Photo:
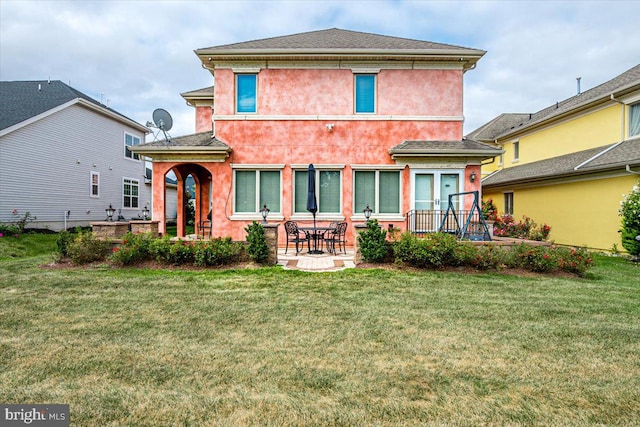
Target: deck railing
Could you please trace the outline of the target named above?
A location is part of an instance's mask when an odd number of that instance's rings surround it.
[[[488,232],[486,228],[486,224],[482,219],[478,211],[462,210],[451,211],[439,210],[411,210],[405,214],[406,230],[418,235],[423,235],[440,231],[456,235],[459,239],[474,240],[490,240],[487,236]]]

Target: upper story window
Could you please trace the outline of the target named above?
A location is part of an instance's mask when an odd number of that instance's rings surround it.
[[[235,213],[257,213],[265,204],[272,213],[279,213],[281,204],[280,200],[281,190],[281,184],[280,171],[268,170],[235,170]]]
[[[376,87],[376,74],[355,74],[355,113],[375,113]]]
[[[328,213],[341,213],[341,171],[337,170],[318,170],[315,171],[317,175],[316,184],[316,194],[319,214]],[[296,170],[294,173],[294,213],[309,213],[306,209],[307,204],[308,184],[308,170]]]
[[[257,74],[236,74],[236,113],[257,113]]]
[[[99,172],[97,172],[91,171],[90,178],[90,196],[93,197],[99,197]]]
[[[640,135],[640,102],[629,106],[629,136]]]
[[[127,158],[135,160],[139,160],[140,157],[139,154],[133,153],[130,149],[130,147],[136,146],[140,144],[140,138],[130,134],[125,133],[125,141],[124,152],[125,158]]]
[[[519,160],[519,141],[517,141],[513,143],[513,161],[515,161]]]

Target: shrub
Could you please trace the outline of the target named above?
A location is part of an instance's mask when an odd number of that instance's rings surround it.
[[[481,209],[483,216],[485,220],[496,221],[498,214],[498,210],[496,206],[491,198],[487,200],[482,200],[481,205]]]
[[[188,244],[181,240],[171,243],[168,255],[168,263],[175,265],[190,264],[194,263],[194,245]]]
[[[632,189],[627,195],[623,195],[624,198],[619,209],[619,214],[622,218],[621,239],[622,245],[632,256],[640,256],[640,242],[637,238],[640,234],[640,186],[634,185]]]
[[[572,248],[560,247],[556,249],[558,253],[558,267],[562,270],[583,277],[588,269],[594,261],[585,248]]]
[[[423,238],[418,238],[408,233],[404,233],[398,241],[394,243],[394,253],[396,261],[409,264],[418,267],[434,267],[438,268],[449,265],[455,265],[456,261],[456,250],[458,243],[455,237],[449,234],[443,233],[435,233],[429,234]]]
[[[217,266],[231,263],[237,260],[242,247],[241,244],[233,242],[230,237],[225,238],[218,238],[208,241],[203,241],[199,242],[193,246],[194,252],[194,264],[197,266]]]
[[[171,248],[173,244],[169,236],[166,235],[159,239],[155,239],[150,243],[149,247],[149,251],[150,257],[162,263],[170,263],[170,254]]]
[[[60,256],[65,257],[69,256],[69,247],[72,243],[75,237],[73,234],[66,230],[58,232],[58,237],[56,241],[57,250]]]
[[[263,226],[254,220],[251,224],[244,229],[247,233],[247,239],[248,245],[247,252],[249,256],[254,262],[261,263],[265,263],[268,259],[269,251]]]
[[[128,265],[151,258],[150,253],[150,248],[153,238],[151,233],[140,233],[134,234],[129,232],[123,237],[121,246],[113,248],[113,252],[110,257],[113,262],[119,265]]]
[[[369,262],[376,263],[384,261],[387,257],[389,253],[389,248],[386,241],[386,231],[381,229],[376,219],[368,221],[366,230],[360,232],[357,238],[360,252],[364,261]]]
[[[104,260],[108,252],[111,245],[110,241],[97,239],[92,232],[84,231],[79,233],[71,243],[66,246],[67,253],[74,264],[84,264],[96,261]]]
[[[501,237],[509,237],[532,240],[543,241],[547,240],[551,231],[551,227],[546,224],[538,225],[530,218],[524,215],[521,221],[516,222],[512,216],[507,213],[496,219],[494,226],[494,235]]]
[[[507,262],[508,254],[507,250],[500,246],[488,244],[488,245],[477,246],[477,254],[470,265],[480,270],[499,269],[504,268]]]
[[[534,246],[526,244],[521,244],[512,248],[510,255],[510,266],[517,268],[522,268],[530,271],[539,272],[552,272],[558,270],[558,258],[554,248],[546,246]]]

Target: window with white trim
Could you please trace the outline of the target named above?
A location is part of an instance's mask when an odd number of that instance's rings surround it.
[[[355,94],[355,113],[375,113],[376,109],[376,74],[355,74],[354,78]]]
[[[633,136],[640,135],[640,102],[629,106],[629,137]]]
[[[362,213],[367,205],[372,209],[373,213],[382,214],[400,214],[400,171],[395,170],[391,171],[383,170],[358,170],[354,172],[354,214]]]
[[[513,192],[505,192],[504,195],[504,213],[506,214],[513,215],[514,209],[514,196]]]
[[[513,161],[515,161],[519,160],[519,141],[517,141],[513,143],[513,151],[514,149],[513,156]]]
[[[136,146],[140,144],[140,138],[125,132],[124,141],[124,154],[125,158],[128,158],[134,160],[139,160],[139,154],[133,153],[130,149],[130,147]]]
[[[340,213],[342,204],[341,199],[342,188],[341,181],[341,171],[328,169],[324,170],[320,169],[316,169],[316,197],[318,208],[318,213],[323,214]],[[294,214],[309,213],[306,209],[308,189],[308,170],[294,170]]]
[[[257,113],[257,74],[236,74],[236,113]]]
[[[234,213],[257,213],[266,204],[271,213],[281,213],[281,175],[279,170],[234,170],[235,175],[234,178],[235,182]]]
[[[128,178],[123,178],[123,201],[122,205],[124,209],[125,208],[137,209],[139,205],[139,180]]]
[[[90,176],[90,196],[93,197],[99,197],[99,185],[100,181],[99,176],[99,172],[97,172],[91,171]]]

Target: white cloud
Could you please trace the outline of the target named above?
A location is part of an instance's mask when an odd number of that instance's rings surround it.
[[[198,48],[334,27],[452,44],[481,49],[488,52],[475,69],[465,74],[465,133],[470,131],[503,112],[534,112],[575,94],[577,77],[582,77],[583,91],[602,83],[637,64],[640,58],[639,1],[514,2],[492,1],[430,2],[422,1],[218,1],[212,2],[190,1],[28,2],[3,0],[0,4],[0,80],[58,79],[97,99],[103,94],[113,108],[141,123],[146,123],[155,107],[171,111],[174,118],[173,136],[193,133],[195,121],[193,109],[185,104],[179,93],[212,85],[211,75],[203,69],[193,51]]]

